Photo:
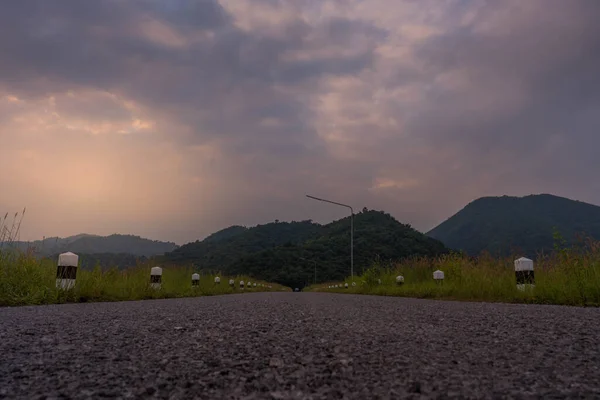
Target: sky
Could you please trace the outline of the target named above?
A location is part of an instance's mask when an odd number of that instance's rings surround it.
[[[322,224],[349,215],[345,208],[307,199],[306,193],[361,208],[381,210],[425,233],[478,197],[548,193],[600,205],[600,128],[600,0],[274,0],[21,0],[4,3],[0,17],[0,214],[26,211],[20,234],[22,240],[87,233],[102,234],[122,233],[185,244],[228,226],[311,219]]]

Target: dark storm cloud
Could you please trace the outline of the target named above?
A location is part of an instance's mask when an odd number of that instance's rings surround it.
[[[560,129],[573,136],[582,135],[594,125],[582,126],[574,132],[566,132],[572,127],[578,113],[599,104],[600,96],[600,34],[600,3],[585,0],[572,2],[548,1],[525,18],[507,19],[499,29],[508,33],[475,33],[472,26],[458,29],[433,38],[417,50],[417,56],[426,62],[427,68],[433,75],[451,70],[462,71],[472,85],[466,92],[458,93],[451,90],[432,94],[428,100],[429,108],[424,111],[439,116],[432,121],[421,117],[414,128],[424,135],[434,135],[439,139],[455,142],[464,140],[464,145],[499,145],[507,148],[515,138],[520,145],[515,151],[532,146],[547,137],[550,131]],[[488,112],[472,113],[460,100],[462,95],[467,100],[493,101],[498,98],[497,108]],[[501,103],[503,86],[517,90],[515,101],[524,101],[517,107]],[[500,7],[500,3],[489,3],[487,9],[482,10],[480,17],[484,19]]]
[[[20,2],[11,2],[4,5],[0,18],[0,50],[2,54],[0,61],[2,84],[10,89],[35,95],[74,83],[97,85],[109,83],[112,78],[122,71],[118,68],[120,61],[112,58],[113,53],[109,49],[110,43],[101,43],[91,32],[95,26],[117,31],[134,15],[131,10],[114,1],[100,2],[82,2],[74,0],[58,1],[29,0]],[[40,84],[39,79],[47,80]]]
[[[454,72],[461,83],[456,87],[432,86],[416,112],[408,119],[406,130],[412,139],[408,142],[432,149],[432,153],[451,153],[451,160],[438,157],[441,185],[451,188],[487,185],[489,190],[494,186],[498,195],[518,187],[526,191],[528,181],[532,192],[539,190],[577,192],[578,180],[568,179],[563,172],[565,167],[581,179],[591,179],[599,161],[589,149],[600,145],[598,130],[600,123],[600,33],[600,4],[592,1],[559,2],[550,0],[528,14],[505,19],[500,26],[487,31],[477,29],[476,24],[455,29],[429,39],[415,50],[415,55],[423,64],[429,78],[421,81],[425,84],[444,74]],[[481,10],[477,20],[492,19],[493,13],[510,3],[493,2]],[[447,170],[449,160],[461,165],[454,174]],[[599,194],[586,193],[599,201]]]
[[[213,0],[199,0],[195,1],[185,0],[174,0],[170,1],[154,0],[137,3],[141,7],[150,10],[159,15],[165,20],[181,29],[194,30],[200,27],[206,29],[217,29],[232,22],[230,17],[220,4]]]
[[[136,1],[26,0],[5,3],[0,14],[0,91],[27,101],[65,92],[109,92],[119,97],[56,97],[57,111],[89,120],[122,120],[140,117],[123,108],[122,99],[134,101],[158,124],[160,132],[183,154],[189,145],[208,144],[217,146],[224,157],[214,170],[220,185],[216,189],[247,200],[243,209],[232,203],[236,219],[255,212],[262,217],[290,215],[290,199],[307,190],[324,197],[331,195],[387,210],[421,228],[429,228],[472,199],[481,195],[543,191],[581,194],[600,204],[600,186],[591,182],[583,189],[577,178],[595,182],[595,171],[600,166],[595,150],[600,142],[600,23],[600,3],[594,0],[397,2],[258,0],[246,4],[271,8],[248,27],[236,23],[239,16],[215,0],[184,1],[140,0]],[[311,19],[290,13],[290,9],[335,10]],[[18,103],[5,100],[0,106],[0,120],[7,122]],[[375,181],[387,181],[378,192],[368,192]],[[327,139],[331,125],[337,124],[338,138]],[[438,32],[427,37],[419,23]],[[374,99],[379,91],[402,93]],[[337,90],[336,97],[328,103],[321,98]],[[228,171],[228,177],[219,176],[219,167]],[[187,128],[183,134],[170,125]],[[352,80],[330,82],[344,76]],[[241,222],[230,219],[221,225]],[[372,7],[355,11],[366,3]]]
[[[294,94],[284,94],[273,85],[305,85],[326,74],[351,74],[368,66],[373,58],[370,50],[348,57],[319,57],[308,60],[280,60],[283,52],[304,49],[307,35],[315,32],[300,19],[288,26],[280,36],[255,35],[236,29],[222,7],[214,1],[132,2],[25,1],[9,5],[1,20],[3,34],[0,40],[2,79],[9,89],[32,94],[80,85],[115,91],[151,106],[174,111],[194,122],[194,116],[202,116],[202,129],[220,134],[235,135],[241,128],[259,124],[261,118],[274,117],[285,121],[288,131],[309,131],[306,108]],[[184,46],[165,46],[134,34],[141,16],[149,16],[167,24],[175,32],[183,35],[199,29],[211,31],[215,37]],[[335,19],[324,24],[314,41],[322,45],[331,44],[342,45],[357,34],[381,34],[365,24]]]

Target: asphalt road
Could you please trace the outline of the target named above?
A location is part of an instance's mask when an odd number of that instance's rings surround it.
[[[397,298],[316,293],[258,293],[201,298],[9,308],[0,308],[0,398],[60,398],[269,399],[506,398],[600,398],[600,310],[568,307],[449,302]]]

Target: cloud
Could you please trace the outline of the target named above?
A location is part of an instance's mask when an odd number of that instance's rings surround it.
[[[437,143],[441,146],[452,148],[466,156],[464,161],[468,166],[486,171],[507,169],[499,165],[497,169],[488,162],[509,164],[514,175],[528,175],[527,180],[535,181],[536,174],[560,169],[560,163],[540,162],[547,151],[569,163],[576,162],[577,153],[596,141],[592,136],[598,117],[593,117],[589,110],[597,110],[600,103],[600,81],[594,71],[600,66],[600,53],[594,50],[600,48],[600,30],[594,22],[600,15],[600,8],[594,2],[544,2],[545,8],[536,2],[506,2],[501,9],[495,2],[479,9],[472,22],[432,38],[417,51],[418,56],[440,83],[434,87],[419,114],[409,124],[409,129],[420,137],[421,142]],[[565,158],[561,148],[552,145],[552,140],[568,139],[574,146]],[[586,123],[578,123],[579,115],[587,114]],[[433,114],[436,118],[424,118]]]
[[[600,203],[600,186],[592,173],[599,164],[593,150],[598,143],[600,46],[599,5],[587,0],[475,1],[294,0],[96,1],[26,0],[7,4],[0,16],[0,187],[9,189],[0,204],[7,211],[27,206],[31,213],[24,229],[31,238],[56,234],[129,232],[181,242],[191,241],[232,224],[255,224],[271,220],[308,219],[325,220],[343,216],[345,212],[305,200],[305,193],[385,210],[425,231],[478,196],[548,192]]]

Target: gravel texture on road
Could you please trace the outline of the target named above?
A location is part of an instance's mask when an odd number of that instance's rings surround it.
[[[258,293],[194,298],[112,303],[95,303],[7,308],[0,309],[0,398],[47,399],[153,398],[174,399],[280,399],[517,398],[600,398],[600,309],[548,306],[455,302],[384,297],[319,293]]]

